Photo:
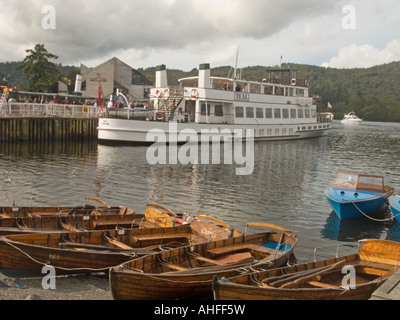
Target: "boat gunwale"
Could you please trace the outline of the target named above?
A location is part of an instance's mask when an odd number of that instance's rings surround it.
[[[349,200],[345,199],[340,200],[334,197],[330,194],[329,195],[329,191],[331,188],[335,188],[340,189],[340,188],[329,186],[331,187],[326,188],[324,192],[325,196],[330,199],[340,204],[355,203],[360,203],[368,201],[382,199],[380,198],[386,199],[390,197],[393,194],[394,188],[391,188],[388,192],[382,193],[373,197],[362,199]],[[353,190],[351,189],[344,189],[347,190]]]

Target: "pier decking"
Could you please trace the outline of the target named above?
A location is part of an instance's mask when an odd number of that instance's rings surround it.
[[[383,284],[373,293],[370,299],[371,300],[400,300],[400,270],[396,272]]]

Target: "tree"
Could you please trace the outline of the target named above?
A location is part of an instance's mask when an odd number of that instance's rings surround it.
[[[28,90],[36,92],[47,92],[52,85],[59,80],[60,80],[61,76],[57,68],[56,64],[50,61],[52,59],[58,59],[58,56],[50,53],[46,50],[43,44],[36,44],[33,50],[30,49],[26,50],[28,54],[22,62],[18,68],[18,69],[22,69],[26,76],[28,81]]]

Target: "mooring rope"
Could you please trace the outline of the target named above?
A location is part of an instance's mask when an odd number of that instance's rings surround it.
[[[369,219],[375,221],[379,222],[383,222],[392,220],[397,217],[400,213],[396,215],[392,215],[391,217],[383,219],[377,219],[370,216],[363,212],[355,203],[355,202],[348,200],[348,201],[352,203],[360,213]]]

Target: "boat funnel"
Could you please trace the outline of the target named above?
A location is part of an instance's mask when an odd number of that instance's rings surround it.
[[[82,82],[82,75],[77,74],[76,77],[75,85],[75,89],[74,92],[81,92]]]
[[[166,66],[164,65],[160,65],[156,67],[156,76],[155,87],[158,88],[164,88],[168,87],[167,73]]]
[[[211,86],[211,79],[210,64],[200,64],[199,70],[199,74],[198,87],[201,88],[210,88]]]

